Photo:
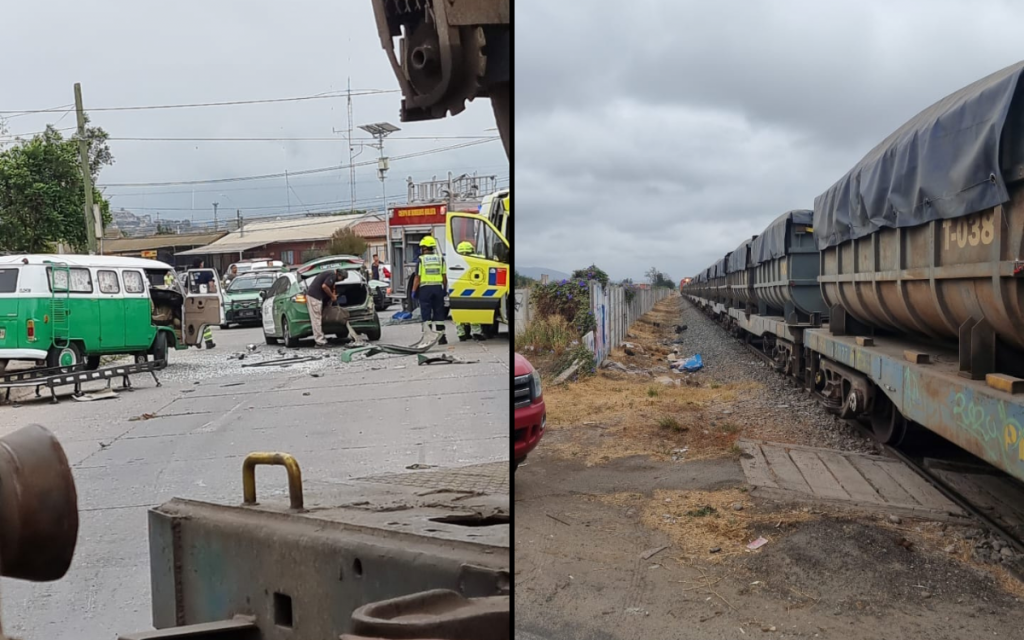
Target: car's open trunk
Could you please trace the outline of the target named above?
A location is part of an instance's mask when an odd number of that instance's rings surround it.
[[[339,304],[345,307],[361,306],[365,304],[367,299],[367,287],[363,282],[355,283],[336,284],[335,291],[339,297]]]

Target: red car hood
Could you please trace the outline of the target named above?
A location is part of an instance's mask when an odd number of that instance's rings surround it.
[[[518,377],[532,373],[534,369],[528,360],[524,357],[517,353],[515,353],[515,358],[514,362],[515,366],[515,376]]]

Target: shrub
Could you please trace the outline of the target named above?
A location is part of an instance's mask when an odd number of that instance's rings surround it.
[[[526,326],[522,333],[516,336],[516,344],[521,345],[531,345],[537,352],[553,352],[560,355],[574,343],[577,339],[573,326],[560,316],[539,317]]]

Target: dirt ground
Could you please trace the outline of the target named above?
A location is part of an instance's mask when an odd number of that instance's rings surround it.
[[[1024,638],[1017,616],[1024,587],[1001,569],[970,562],[970,524],[890,519],[885,515],[768,502],[749,496],[734,443],[740,436],[858,451],[873,448],[762,367],[751,365],[755,359],[713,323],[672,297],[630,330],[633,356],[618,351],[611,357],[628,371],[601,369],[596,377],[561,387],[545,387],[550,427],[538,450],[520,467],[515,480],[515,596],[517,640],[705,639],[763,637],[870,639]],[[675,347],[686,357],[699,349],[709,367],[689,376],[669,373],[665,359]],[[748,551],[747,544],[761,537],[768,541],[758,551]],[[662,376],[679,379],[681,383],[657,381]]]

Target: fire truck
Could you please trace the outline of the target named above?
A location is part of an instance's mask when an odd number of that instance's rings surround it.
[[[446,222],[448,213],[447,204],[416,204],[391,208],[387,222],[388,252],[392,267],[392,276],[390,297],[401,304],[404,311],[411,311],[415,306],[410,296],[411,284],[416,272],[420,251],[419,242],[428,235],[433,236],[438,243],[438,254],[445,255]]]

